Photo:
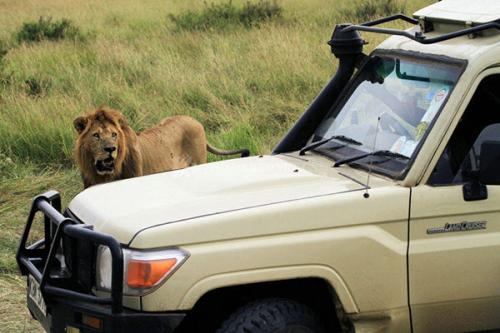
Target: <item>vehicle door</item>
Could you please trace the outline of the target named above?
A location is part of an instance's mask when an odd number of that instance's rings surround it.
[[[408,259],[409,279],[409,298],[414,332],[465,332],[486,330],[500,327],[500,69],[491,69],[480,76],[465,101],[465,109],[453,131],[428,180],[412,189]]]

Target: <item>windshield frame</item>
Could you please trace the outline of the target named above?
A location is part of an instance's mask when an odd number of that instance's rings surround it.
[[[412,155],[403,168],[399,171],[395,171],[377,165],[376,163],[369,165],[369,159],[365,162],[366,158],[359,161],[349,163],[349,166],[366,170],[370,169],[371,171],[396,180],[400,180],[404,179],[411,168],[434,125],[443,110],[446,106],[450,97],[453,93],[455,88],[459,83],[462,76],[467,66],[468,61],[463,59],[454,58],[442,55],[437,55],[405,50],[381,49],[376,49],[365,59],[362,65],[343,90],[339,97],[330,108],[323,119],[320,124],[333,112],[335,119],[359,85],[359,78],[371,58],[378,56],[390,56],[400,58],[412,59],[417,61],[430,62],[457,67],[457,78],[435,116],[429,124],[427,129],[415,149]],[[347,145],[346,147],[334,151],[330,151],[325,147],[319,147],[313,150],[317,153],[336,160],[357,154],[364,153],[353,146]],[[317,134],[313,134],[313,139]],[[390,161],[385,163],[392,163]],[[394,162],[399,163],[395,160]]]

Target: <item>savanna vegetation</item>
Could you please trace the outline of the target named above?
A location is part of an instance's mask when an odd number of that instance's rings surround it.
[[[401,11],[409,13],[433,1],[377,0],[286,0],[214,1],[204,2],[196,0],[107,0],[51,0],[39,1],[17,0],[0,0],[0,300],[0,332],[35,332],[41,329],[30,317],[25,307],[25,281],[18,275],[14,255],[32,197],[51,188],[61,191],[65,203],[82,189],[81,181],[72,161],[72,151],[75,135],[71,122],[77,115],[103,104],[123,111],[134,129],[139,131],[154,124],[164,117],[176,114],[187,114],[199,119],[206,127],[210,143],[222,148],[249,147],[253,154],[270,152],[272,148],[303,111],[336,70],[336,61],[326,45],[334,24],[348,21],[357,22]],[[368,52],[385,37],[366,34]]]

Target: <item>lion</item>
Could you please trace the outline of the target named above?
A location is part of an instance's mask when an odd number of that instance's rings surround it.
[[[163,119],[159,124],[147,130],[137,133],[129,126],[123,114],[119,111],[102,107],[86,115],[77,117],[73,123],[78,135],[75,146],[75,159],[80,169],[85,188],[102,183],[161,172],[185,168],[191,166],[207,163],[207,151],[219,155],[228,155],[239,154],[243,157],[249,156],[249,149],[227,150],[220,150],[210,145],[207,141],[204,128],[198,121],[188,116],[174,116]]]

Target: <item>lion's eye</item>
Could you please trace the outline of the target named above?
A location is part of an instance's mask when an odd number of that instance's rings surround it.
[[[99,133],[94,133],[93,136],[98,139],[99,139],[100,135],[99,137]]]
[[[112,135],[113,138],[117,137],[117,133],[115,132],[113,132]]]

